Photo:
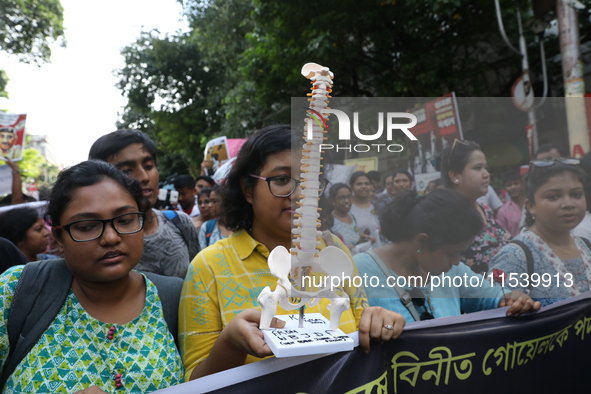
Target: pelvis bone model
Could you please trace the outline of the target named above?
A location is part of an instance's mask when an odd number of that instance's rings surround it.
[[[321,298],[331,298],[331,303],[328,307],[330,314],[330,329],[338,328],[341,314],[350,307],[349,297],[343,290],[334,287],[336,279],[351,278],[353,271],[353,264],[345,252],[334,246],[328,246],[318,251],[320,233],[317,229],[319,225],[318,201],[320,192],[321,158],[320,144],[325,140],[323,134],[327,132],[327,123],[318,110],[327,108],[329,95],[331,91],[333,74],[326,68],[314,63],[307,63],[302,69],[302,75],[311,80],[312,90],[309,107],[304,130],[304,143],[302,151],[300,183],[302,192],[296,211],[292,232],[294,236],[291,252],[281,245],[277,247],[269,254],[268,263],[271,274],[278,279],[275,290],[271,291],[269,285],[262,290],[257,300],[262,309],[260,329],[268,329],[277,309],[279,300],[283,309],[290,310],[300,308],[307,303],[311,307],[317,305]],[[311,291],[307,289],[309,283],[322,283]],[[290,302],[289,297],[299,298],[299,302],[295,303]],[[317,280],[309,281],[314,276]]]

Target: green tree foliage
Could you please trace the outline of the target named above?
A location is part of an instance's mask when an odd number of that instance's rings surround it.
[[[175,170],[186,172],[187,165],[193,167],[192,172],[198,172],[198,156],[202,156],[202,145],[219,130],[222,117],[212,102],[212,93],[217,87],[221,76],[216,70],[203,65],[197,45],[188,35],[160,38],[157,31],[143,32],[137,41],[122,50],[126,65],[118,74],[120,79],[118,86],[128,99],[125,111],[117,127],[130,127],[147,133],[156,141],[163,158],[159,161],[171,166],[170,171]]]
[[[49,61],[51,54],[50,44],[64,36],[63,20],[63,9],[59,0],[0,0],[0,50],[18,56],[22,62],[45,62]],[[6,75],[0,72],[0,95],[5,96]]]
[[[191,28],[191,33],[161,39],[147,33],[137,42],[124,50],[127,65],[120,75],[122,91],[130,99],[121,123],[148,131],[156,137],[161,148],[176,151],[196,169],[201,160],[202,144],[214,135],[243,136],[246,130],[251,131],[272,123],[290,121],[290,98],[304,96],[309,86],[299,73],[305,62],[316,62],[330,67],[336,77],[334,96],[367,96],[384,97],[401,96],[434,97],[453,91],[460,96],[509,96],[512,84],[521,73],[521,59],[507,48],[498,30],[493,1],[453,0],[327,0],[320,5],[300,0],[283,1],[267,0],[182,0]],[[526,40],[530,45],[530,67],[535,83],[541,73],[535,38],[526,21],[532,17],[529,3],[521,2],[526,29]],[[507,34],[517,47],[515,1],[500,0]],[[582,18],[582,24],[590,24],[587,12]],[[560,80],[559,70],[549,77]],[[163,55],[175,57],[163,60]],[[166,104],[156,107],[161,100]]]
[[[19,168],[21,172],[22,181],[30,184],[35,183],[38,187],[45,186],[51,186],[55,181],[60,170],[55,165],[51,164],[41,155],[39,151],[33,148],[26,148],[23,152],[22,160],[18,162]]]

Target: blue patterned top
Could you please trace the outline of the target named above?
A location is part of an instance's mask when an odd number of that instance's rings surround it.
[[[201,249],[203,249],[211,245],[222,239],[228,238],[224,235],[223,235],[220,229],[219,225],[219,221],[216,217],[216,219],[212,219],[207,221],[203,223],[199,231],[199,242]],[[211,232],[209,239],[207,237],[207,230],[209,222],[214,223]]]
[[[183,369],[181,359],[164,317],[156,286],[146,278],[146,301],[142,313],[131,322],[121,325],[101,322],[91,316],[84,310],[71,289],[62,308],[55,319],[8,379],[2,393],[73,393],[94,385],[109,393],[149,393],[183,382]],[[0,275],[0,367],[4,366],[9,353],[9,342],[6,328],[14,290],[24,266],[15,266]],[[121,374],[121,387],[116,389],[115,374]],[[107,337],[111,326],[115,327],[113,339]]]
[[[574,236],[575,244],[581,253],[581,257],[561,261],[541,238],[529,231],[524,231],[513,238],[526,244],[532,253],[534,265],[534,273],[538,274],[537,278],[541,279],[537,286],[532,281],[532,287],[529,291],[526,281],[527,272],[527,262],[525,254],[520,246],[510,243],[504,246],[493,258],[490,265],[491,270],[495,268],[504,271],[506,275],[506,287],[528,293],[534,300],[539,301],[545,306],[581,293],[590,290],[591,266],[591,251],[580,238]],[[514,275],[512,281],[510,274]],[[571,281],[573,286],[568,286]]]
[[[430,285],[419,287],[425,296],[426,302],[424,306],[435,318],[460,315],[464,312],[473,312],[497,308],[503,291],[497,284],[491,285],[489,278],[483,279],[482,275],[474,273],[466,264],[461,263],[439,277],[444,275],[453,279],[457,277],[462,278],[462,284],[467,282],[468,286],[454,286],[452,281],[450,286],[433,286],[432,290]],[[362,277],[366,274],[373,282],[366,280],[372,285],[365,288],[370,306],[380,306],[398,313],[405,317],[407,322],[411,322],[415,319],[404,305],[395,289],[390,287],[385,274],[372,257],[367,252],[354,255],[353,259]],[[407,286],[400,287],[408,292],[414,287],[407,282]],[[389,274],[395,278],[400,276],[390,270]],[[421,307],[416,307],[419,316],[423,311]]]
[[[352,218],[352,223],[345,223],[334,217],[334,222],[333,226],[330,230],[332,233],[340,237],[345,245],[355,245],[359,243],[360,237],[359,229],[354,215],[350,215]]]

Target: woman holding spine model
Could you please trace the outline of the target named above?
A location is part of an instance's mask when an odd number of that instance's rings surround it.
[[[238,366],[271,355],[270,349],[264,344],[262,332],[258,330],[259,311],[249,310],[251,319],[250,330],[261,339],[246,346],[235,341],[224,346],[219,340],[227,336],[221,331],[234,320],[237,313],[257,305],[256,300],[261,290],[267,285],[275,289],[277,279],[271,275],[267,263],[268,254],[277,246],[281,245],[289,249],[291,244],[292,217],[300,191],[299,184],[299,174],[292,173],[292,146],[302,146],[301,136],[291,132],[290,125],[277,125],[268,127],[254,134],[242,147],[226,182],[222,187],[222,218],[227,227],[235,231],[231,236],[220,241],[199,253],[191,263],[181,295],[179,329],[181,348],[186,380],[193,379],[225,369],[229,363]],[[389,340],[400,335],[405,322],[399,314],[377,307],[368,307],[364,291],[358,288],[346,288],[352,307],[342,314],[339,328],[347,333],[359,330],[360,345],[365,351],[369,351],[370,339]],[[320,312],[329,317],[327,306],[331,301],[323,298],[317,306],[305,308],[307,313]],[[224,347],[224,360],[214,357],[211,352]],[[333,235],[335,245],[344,250],[348,249]],[[278,307],[277,314],[294,313]],[[321,247],[326,246],[322,240]]]

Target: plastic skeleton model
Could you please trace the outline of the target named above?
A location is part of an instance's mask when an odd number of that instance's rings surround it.
[[[330,329],[338,329],[341,314],[350,307],[349,296],[339,289],[332,290],[332,280],[324,280],[324,287],[311,291],[307,291],[305,278],[314,275],[323,275],[327,277],[350,278],[353,273],[353,264],[345,252],[334,246],[328,246],[318,251],[320,232],[316,230],[319,225],[318,203],[320,190],[321,156],[320,145],[324,139],[326,124],[320,112],[327,107],[329,95],[331,91],[333,74],[326,68],[314,63],[307,63],[302,69],[302,74],[312,82],[310,105],[304,133],[305,144],[302,151],[300,183],[302,191],[295,215],[293,233],[293,246],[290,252],[283,246],[276,247],[269,255],[268,264],[271,274],[278,279],[276,289],[272,292],[269,286],[262,290],[258,298],[262,311],[260,329],[269,329],[271,321],[276,312],[279,300],[283,309],[290,310],[300,308],[300,328],[303,323],[303,307],[306,303],[311,307],[317,305],[321,298],[330,298]],[[299,297],[298,303],[289,302],[289,297]],[[292,285],[289,274],[297,286]]]

